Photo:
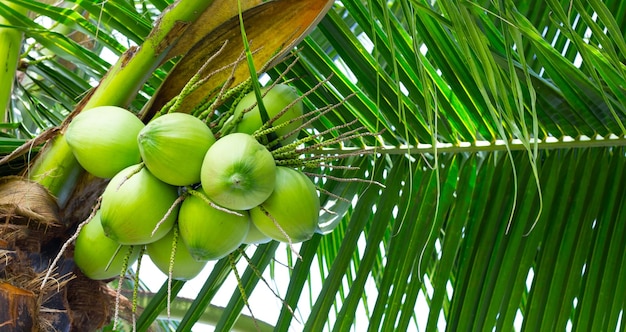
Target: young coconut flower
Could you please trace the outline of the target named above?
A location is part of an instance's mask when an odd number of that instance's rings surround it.
[[[277,84],[270,89],[266,88],[262,88],[263,102],[269,119],[273,120],[272,125],[275,126],[283,123],[290,122],[284,126],[277,128],[275,132],[278,137],[286,136],[281,142],[282,145],[287,145],[295,141],[297,134],[296,130],[302,125],[303,105],[302,100],[297,99],[300,97],[294,88],[285,84]],[[247,112],[243,112],[257,103],[256,96],[253,90],[247,94],[240,100],[235,109],[233,119],[241,118],[240,122],[236,124],[234,131],[242,133],[253,134],[264,125],[261,116],[258,105],[255,106]],[[297,120],[293,119],[300,118]]]

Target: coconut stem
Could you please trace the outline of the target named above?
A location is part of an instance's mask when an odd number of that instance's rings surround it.
[[[337,177],[327,174],[322,174],[307,172],[302,172],[305,174],[312,177],[324,178],[342,182],[359,182],[377,185],[382,188],[386,188],[387,187],[383,184],[377,181],[367,179],[355,178],[347,178]]]
[[[26,169],[25,174],[28,178],[40,184],[49,190],[53,196],[57,197],[59,206],[64,206],[68,199],[76,183],[81,172],[81,168],[62,134],[57,136],[46,144],[33,163]]]
[[[151,234],[151,236],[154,236],[161,225],[170,217],[174,210],[178,205],[182,203],[185,198],[185,195],[180,195],[169,208],[165,215],[162,218],[156,225]]]
[[[313,140],[322,136],[329,131],[322,132],[316,135],[307,137],[288,145],[273,151],[272,153],[277,165],[298,167],[315,168],[323,164],[341,159],[359,155],[376,153],[376,150],[355,150],[346,154],[325,155],[319,154],[313,154],[307,157],[302,157],[306,153],[319,150],[319,149],[330,145],[342,143],[344,141],[367,136],[375,136],[381,133],[360,132],[365,127],[361,127],[356,129],[342,133],[336,137],[302,148],[296,148],[291,144],[299,144]],[[340,128],[336,126],[334,129]],[[346,124],[339,127],[348,125]]]
[[[349,203],[352,201],[348,199],[339,195],[333,193],[321,187],[317,187],[317,190],[324,194],[328,195],[328,196],[344,202]],[[326,211],[331,212],[330,210],[326,210]]]
[[[224,112],[224,116],[220,117],[215,127],[217,128],[216,137],[222,136],[226,133],[229,133],[236,122],[241,120],[234,119],[236,121],[227,121],[229,116],[233,114],[238,101],[243,98],[242,91],[245,91],[251,83],[249,77],[248,79],[231,88],[224,90],[225,86],[222,88],[224,92],[219,94],[214,101],[210,103],[208,102],[198,108],[194,114],[197,114],[197,117],[205,121],[213,115],[215,111],[222,103],[225,100],[233,99],[232,104],[228,110]]]
[[[343,137],[350,134],[354,133],[358,133],[358,131],[364,129],[364,127],[362,127],[343,133],[338,136],[326,141],[321,142],[307,147],[302,149],[293,149],[298,145],[309,142],[322,137],[330,132],[345,128],[350,126],[358,122],[356,118],[355,120],[349,122],[326,130],[315,135],[308,136],[293,143],[273,151],[273,155],[277,158],[281,158],[290,157],[294,155],[298,155],[303,152],[312,147],[318,148],[322,146],[325,146],[338,143],[344,140]],[[364,133],[363,135],[368,134]]]
[[[3,68],[0,71],[0,122],[4,122],[9,120],[8,112],[13,84],[14,81],[21,49],[22,33],[16,28],[4,27],[0,29],[0,68]],[[16,10],[22,14],[26,14],[27,10],[14,3],[7,2],[5,5],[12,9]],[[0,25],[11,25],[6,18],[0,16]]]
[[[239,216],[243,216],[244,215],[240,213],[220,206],[216,204],[211,201],[202,193],[196,190],[194,190],[188,187],[186,187],[187,193],[193,196],[197,197],[201,199],[208,205],[218,210],[231,214]]]
[[[139,173],[144,167],[145,166],[143,162],[139,164],[129,173],[129,174],[125,176],[119,184],[116,190],[119,190],[126,181],[127,181],[133,176]]]
[[[262,206],[264,205],[259,205],[260,210],[270,219],[281,233],[287,239],[287,243],[291,251],[301,260],[303,259],[295,249],[292,239],[290,237],[280,225],[277,220],[273,217],[269,211]]]

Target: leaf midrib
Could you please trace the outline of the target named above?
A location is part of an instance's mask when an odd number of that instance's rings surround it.
[[[310,152],[315,155],[335,155],[358,154],[370,154],[374,153],[387,155],[406,154],[415,155],[422,154],[443,153],[470,153],[504,151],[518,151],[522,150],[533,151],[536,145],[537,150],[566,149],[578,149],[604,147],[615,147],[626,146],[626,137],[622,136],[620,137],[612,135],[608,137],[592,137],[582,136],[575,138],[567,136],[559,139],[553,138],[541,140],[531,140],[527,142],[518,139],[489,141],[462,142],[457,144],[445,143],[439,143],[434,146],[430,144],[391,146],[375,146],[332,148],[318,149]]]

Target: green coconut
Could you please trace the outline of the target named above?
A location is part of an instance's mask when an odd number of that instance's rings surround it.
[[[225,136],[218,140],[209,148],[204,159],[201,172],[201,182],[205,192],[210,199],[217,204],[232,210],[248,210],[263,202],[271,193],[274,187],[276,175],[276,166],[272,154],[251,135],[240,133],[234,133]]]
[[[277,166],[276,184],[273,192],[270,197],[259,206],[250,210],[251,219],[255,226],[264,234],[271,238],[279,241],[295,243],[307,240],[314,234],[318,226],[320,204],[315,186],[312,182],[304,173],[287,167]]]
[[[82,111],[72,120],[66,130],[64,137],[80,165],[88,172],[98,177],[105,178],[110,178],[126,167],[136,164],[140,162],[140,154],[136,139],[139,132],[144,128],[144,124],[133,114],[125,109],[113,106],[102,106]]]
[[[202,163],[205,155],[210,146],[216,141],[212,132],[204,122],[191,115],[183,113],[170,113],[161,116],[147,124],[138,134],[137,140],[141,156],[146,166],[152,174],[162,181],[172,185],[181,186],[199,183]]]
[[[245,238],[243,242],[243,243],[248,244],[261,244],[270,242],[272,239],[260,231],[254,224],[250,218],[249,224],[250,224],[248,233]]]
[[[171,253],[175,246],[175,250],[171,275],[172,279],[183,280],[189,280],[194,278],[202,271],[207,262],[200,262],[195,260],[188,249],[180,239],[180,235],[174,244],[175,234],[175,226],[171,231],[162,238],[155,242],[146,245],[146,250],[153,263],[165,274],[169,276]]]
[[[140,253],[141,246],[134,246],[122,245],[111,239],[106,236],[101,225],[101,211],[99,210],[93,218],[86,224],[82,228],[75,242],[74,257],[74,262],[83,273],[88,277],[95,280],[101,280],[113,278],[119,275],[124,265],[124,261],[130,250],[132,251],[128,259],[127,267],[131,265],[137,260]]]
[[[178,223],[180,232],[180,236],[194,258],[199,261],[204,261],[222,258],[240,246],[248,233],[249,225],[249,215],[247,211],[235,211],[229,212],[217,209],[208,204],[208,202],[199,197],[191,195],[184,200],[180,208],[178,216]]]
[[[179,207],[173,205],[178,197],[178,188],[162,182],[149,172],[146,168],[139,165],[133,165],[123,170],[111,179],[102,196],[101,208],[102,212],[102,225],[106,235],[121,244],[135,245],[151,243],[165,236],[174,225]],[[158,224],[166,215],[167,217],[157,229],[154,235],[151,234]]]
[[[269,119],[274,119],[271,126],[277,126],[283,123],[290,122],[284,126],[279,127],[275,132],[278,137],[283,137],[281,144],[286,145],[293,142],[297,137],[298,132],[296,131],[302,124],[302,118],[298,118],[303,115],[303,103],[294,87],[284,84],[278,84],[268,90],[268,88],[262,88],[261,92],[263,96],[263,104],[265,108]],[[241,117],[240,122],[235,126],[234,131],[242,133],[252,134],[263,126],[263,121],[258,106],[254,106],[249,112],[243,112],[257,103],[256,94],[252,91],[244,96],[236,106],[233,117],[235,119]],[[276,118],[280,113],[293,103],[280,117]]]

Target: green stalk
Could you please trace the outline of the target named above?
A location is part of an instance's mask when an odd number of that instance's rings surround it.
[[[22,34],[18,29],[5,27],[0,27],[0,122],[4,122],[8,121],[8,111],[12,88],[17,68],[22,38]],[[4,0],[0,0],[13,9],[18,10],[24,14],[28,11]],[[6,19],[0,16],[0,25],[10,25]]]
[[[165,57],[185,30],[188,24],[196,20],[213,1],[179,0],[164,11],[155,28],[139,48],[132,48],[125,52],[102,80],[91,96],[81,107],[86,110],[103,105],[112,105],[124,107],[130,103],[145,82]],[[50,190],[52,194],[58,197],[60,206],[64,205],[67,194],[74,186],[80,173],[80,169],[69,147],[61,134],[44,148],[28,171],[27,176],[31,179],[38,182]]]

